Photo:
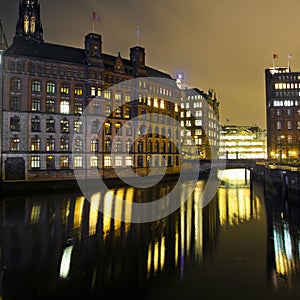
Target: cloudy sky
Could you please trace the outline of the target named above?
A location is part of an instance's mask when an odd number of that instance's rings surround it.
[[[231,124],[244,125],[257,124],[265,129],[265,104],[264,69],[272,65],[272,53],[278,54],[277,65],[286,66],[288,52],[294,56],[290,63],[293,71],[300,71],[300,2],[296,0],[187,0],[183,1],[171,0],[150,1],[145,0],[40,0],[45,42],[68,45],[83,48],[84,36],[92,30],[91,15],[94,10],[100,17],[100,22],[95,25],[95,31],[103,36],[103,52],[116,55],[119,49],[123,57],[128,58],[130,48],[136,44],[136,26],[140,27],[140,45],[146,48],[146,64],[165,71],[175,77],[178,72],[184,72],[186,83],[192,87],[197,87],[205,91],[211,88],[215,90],[220,101],[221,124],[225,124],[227,118]],[[12,42],[18,15],[18,0],[0,0],[0,15],[8,41]]]

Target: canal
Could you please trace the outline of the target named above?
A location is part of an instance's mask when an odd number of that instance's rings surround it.
[[[226,175],[214,198],[203,208],[198,208],[201,194],[206,184],[205,180],[199,180],[193,193],[181,207],[167,217],[152,222],[139,224],[119,221],[102,214],[77,191],[62,193],[26,195],[15,197],[3,197],[0,203],[0,299],[178,299],[283,299],[298,299],[300,294],[300,232],[299,228],[300,212],[298,204],[282,198],[278,192],[266,193],[265,187],[260,183],[245,181],[241,171],[241,177],[231,180],[230,173]],[[113,195],[118,195],[129,201],[143,201],[168,194],[176,183],[166,182],[158,184],[147,192],[129,187],[116,188],[103,195],[103,201],[114,211]],[[184,184],[181,192],[185,194]]]

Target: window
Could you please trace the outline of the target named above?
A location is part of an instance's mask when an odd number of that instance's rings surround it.
[[[74,123],[74,132],[77,133],[81,133],[83,132],[82,121],[80,120],[75,120]]]
[[[78,97],[82,97],[83,95],[83,87],[79,85],[75,85],[74,90],[74,95]]]
[[[70,105],[69,101],[67,101],[63,100],[62,102],[61,100],[60,107],[60,113],[65,114],[69,114],[70,110]]]
[[[91,156],[90,159],[90,166],[93,167],[97,167],[98,165],[98,160],[97,156]]]
[[[55,139],[52,137],[48,137],[50,138],[46,138],[46,150],[47,152],[51,152],[55,151]]]
[[[98,152],[98,140],[94,139],[93,138],[90,142],[90,151],[93,152]]]
[[[121,135],[122,135],[122,124],[118,122],[118,123],[115,124],[116,132],[116,134]]]
[[[15,117],[11,117],[10,120],[10,127],[11,131],[20,131],[20,118],[17,116],[13,116]]]
[[[130,102],[131,100],[131,95],[130,94],[126,94],[125,97],[125,102]]]
[[[110,135],[112,134],[112,128],[111,123],[107,122],[106,121],[104,126],[105,130],[105,134]]]
[[[126,107],[125,112],[125,118],[130,118],[131,112],[130,108]]]
[[[293,140],[293,139],[292,135],[288,135],[287,138],[287,142],[288,144],[292,144]]]
[[[111,113],[111,107],[108,105],[106,105],[105,108],[105,116],[109,116]]]
[[[40,157],[38,156],[31,156],[30,161],[31,170],[32,169],[39,169],[40,167]]]
[[[60,168],[65,169],[65,168],[69,168],[69,158],[66,156],[61,156],[60,159]]]
[[[56,84],[53,82],[47,82],[46,85],[46,93],[48,94],[52,94],[52,95],[56,93]]]
[[[31,119],[31,131],[34,132],[40,132],[41,128],[40,127],[40,118],[37,116]]]
[[[92,122],[92,126],[91,131],[93,133],[98,133],[99,122],[100,121],[96,120]]]
[[[55,169],[55,157],[53,156],[47,156],[46,159],[46,168],[49,169]]]
[[[120,107],[119,107],[115,109],[115,117],[121,117],[122,111]]]
[[[290,130],[292,129],[292,122],[291,121],[287,121],[287,129]]]
[[[74,165],[74,168],[82,168],[83,164],[83,160],[82,156],[74,156],[74,163],[73,161]]]
[[[125,162],[126,166],[132,166],[132,158],[133,157],[127,156],[125,160]]]
[[[75,152],[82,152],[83,148],[83,144],[82,139],[78,138],[74,140],[74,148]]]
[[[51,99],[47,99],[46,102],[46,111],[51,113],[55,112],[55,101]]]
[[[20,92],[21,90],[21,79],[17,78],[12,78],[10,82],[10,88],[11,92]]]
[[[65,119],[64,119],[60,121],[61,125],[61,133],[69,133],[69,121]]]
[[[125,148],[127,149],[125,150],[127,154],[128,152],[129,154],[131,147],[131,141],[126,141]]]
[[[144,162],[143,156],[138,156],[138,167],[143,167],[143,160]]]
[[[277,120],[276,125],[277,130],[281,130],[282,126],[281,128],[281,123],[282,122],[278,121]]]
[[[20,96],[11,96],[10,101],[10,109],[12,110],[19,111],[21,107],[21,100]]]
[[[110,101],[111,97],[111,91],[109,90],[105,90],[104,93],[104,97],[105,99],[109,99]]]
[[[40,138],[36,136],[33,138],[31,138],[31,151],[40,151]]]
[[[111,157],[109,156],[105,156],[104,159],[104,167],[111,167]]]
[[[118,152],[122,152],[122,141],[121,140],[117,140],[115,143],[115,151]]]
[[[61,84],[61,86],[60,91],[62,95],[69,95],[70,91],[70,85],[68,83],[65,83]]]
[[[121,92],[115,92],[115,100],[116,102],[120,102],[122,100],[122,96]]]
[[[76,101],[74,104],[74,112],[75,114],[79,114],[81,115],[83,111],[83,106],[82,102]]]
[[[10,151],[19,151],[20,149],[20,140],[17,136],[13,136],[15,137],[10,138]]]
[[[106,152],[110,152],[111,150],[111,141],[112,140],[108,139],[106,141],[105,139],[104,146],[104,151]]]
[[[139,153],[143,153],[144,151],[144,146],[143,141],[138,141],[137,144],[137,148]]]
[[[93,106],[93,113],[99,115],[100,115],[101,111],[101,107],[100,103],[98,103],[94,101]]]
[[[55,120],[51,118],[49,119],[47,119],[46,122],[46,130],[47,132],[51,132],[54,133],[55,131]]]
[[[63,151],[68,151],[69,149],[69,139],[65,137],[62,137],[60,140],[60,150]]]
[[[115,167],[122,167],[123,161],[121,156],[116,156],[115,159]]]
[[[132,129],[130,124],[126,124],[125,127],[126,131],[126,135],[129,136],[133,135],[132,134]]]
[[[40,99],[38,99],[35,98],[33,99],[32,100],[31,110],[33,111],[35,111],[39,112],[40,110]]]
[[[39,93],[37,94],[41,93],[41,82],[38,80],[33,80],[31,85],[31,89],[32,93]]]

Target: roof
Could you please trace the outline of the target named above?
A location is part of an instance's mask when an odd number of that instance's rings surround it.
[[[86,65],[86,59],[85,50],[83,49],[60,45],[36,41],[19,37],[16,37],[12,45],[5,51],[4,55],[13,56],[25,56],[33,58],[43,59],[50,60],[59,61],[68,63]],[[147,76],[154,77],[159,77],[171,79],[173,78],[170,75],[164,72],[146,66]],[[103,59],[104,63],[113,64],[117,58],[117,56],[106,54],[102,54]],[[122,58],[124,65],[132,67],[131,61],[127,59]]]

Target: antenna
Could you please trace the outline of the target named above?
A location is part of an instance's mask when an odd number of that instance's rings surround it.
[[[3,51],[7,50],[8,46],[7,40],[4,32],[1,20],[0,18],[0,50],[4,50]]]

